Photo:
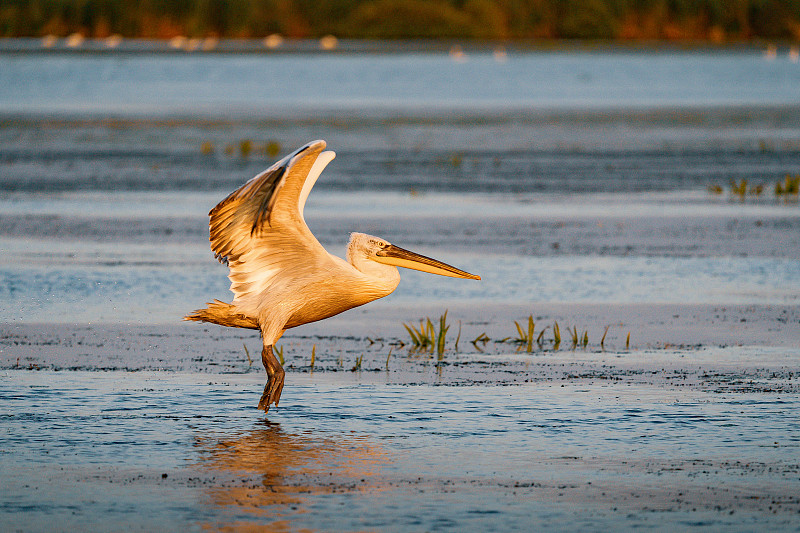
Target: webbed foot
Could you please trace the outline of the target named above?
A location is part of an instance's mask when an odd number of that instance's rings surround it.
[[[261,398],[258,405],[259,409],[263,409],[265,413],[268,412],[270,405],[274,403],[277,406],[279,402],[282,390],[284,385],[285,372],[282,368],[278,368],[273,374],[269,376]]]
[[[285,372],[280,363],[273,353],[272,346],[265,346],[262,351],[262,362],[268,375],[268,379],[258,406],[261,409],[267,413],[271,404],[278,405],[284,384]]]

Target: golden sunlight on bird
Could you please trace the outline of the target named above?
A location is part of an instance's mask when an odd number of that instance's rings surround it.
[[[314,184],[323,170],[335,157],[335,152],[325,150],[326,142],[318,140],[305,145],[250,180],[223,200],[210,211],[210,246],[218,260],[229,267],[233,302],[227,303],[216,300],[186,316],[185,320],[209,322],[225,326],[260,330],[263,343],[262,361],[269,377],[258,407],[266,412],[272,403],[278,406],[286,374],[272,350],[274,345],[287,329],[327,318],[388,295],[399,285],[400,277],[397,266],[445,276],[480,280],[478,276],[391,244],[380,238],[360,233],[351,234],[347,249],[347,262],[328,253],[309,230],[303,215],[305,203]]]

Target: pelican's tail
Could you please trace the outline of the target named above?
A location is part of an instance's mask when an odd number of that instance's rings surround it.
[[[237,311],[235,306],[231,304],[222,302],[215,299],[212,303],[207,303],[207,309],[199,309],[184,317],[184,320],[193,321],[208,322],[224,326],[252,329],[260,329],[256,320]]]

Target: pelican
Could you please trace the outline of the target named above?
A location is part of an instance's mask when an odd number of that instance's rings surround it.
[[[229,195],[209,212],[210,244],[217,260],[229,267],[230,288],[234,295],[231,304],[216,300],[186,316],[185,320],[208,322],[225,326],[259,330],[263,341],[262,360],[268,379],[258,406],[267,413],[271,404],[278,406],[286,374],[273,352],[273,346],[287,329],[324,319],[388,295],[399,285],[400,277],[397,266],[445,276],[479,280],[480,276],[469,273],[434,259],[405,250],[380,238],[360,233],[352,233],[347,248],[347,261],[328,253],[311,232],[304,220],[304,206],[313,186],[323,170],[335,157],[334,151],[325,151],[326,141],[317,140],[303,146],[253,178]]]

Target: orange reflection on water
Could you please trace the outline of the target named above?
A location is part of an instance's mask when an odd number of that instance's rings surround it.
[[[207,529],[244,531],[257,530],[266,523],[271,531],[299,531],[292,523],[293,517],[306,512],[305,507],[310,497],[341,492],[374,492],[382,490],[378,475],[382,467],[389,464],[389,457],[384,449],[366,437],[356,435],[326,436],[319,437],[310,433],[290,434],[283,431],[279,424],[263,420],[251,431],[226,437],[197,437],[196,444],[201,458],[198,464],[208,482],[205,492],[213,506],[219,509],[221,518],[227,514],[239,516],[228,523],[203,524]]]

